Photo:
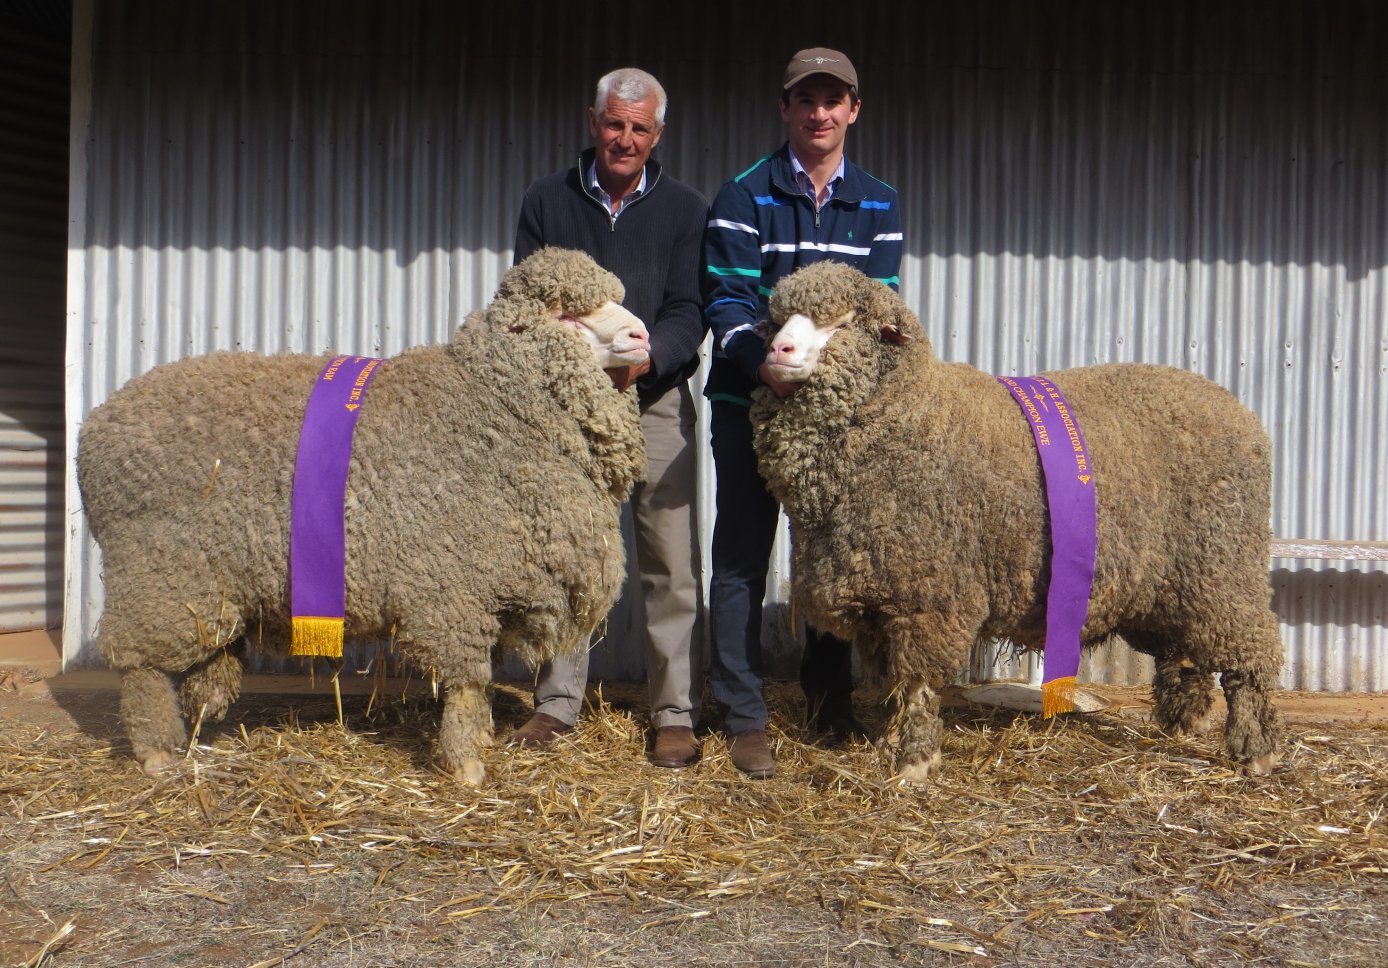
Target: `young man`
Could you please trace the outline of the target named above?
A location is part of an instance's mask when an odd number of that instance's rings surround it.
[[[784,73],[779,108],[789,136],[784,146],[723,186],[712,206],[705,243],[705,318],[713,332],[715,354],[705,393],[711,402],[712,445],[717,481],[710,602],[713,693],[725,712],[734,766],[753,778],[772,776],[776,765],[766,738],[767,710],[762,693],[761,615],[767,569],[779,508],[758,474],[748,415],[751,390],[761,382],[782,395],[790,390],[764,370],[765,344],[752,326],[768,316],[767,302],[778,281],[797,268],[824,259],[846,262],[897,289],[903,240],[897,192],[847,160],[844,148],[849,126],[856,123],[861,109],[857,72],[843,52],[816,47],[793,55]],[[809,629],[800,672],[812,727],[841,737],[860,730],[852,711],[851,644]]]
[[[698,192],[669,176],[651,156],[664,131],[666,93],[656,79],[644,71],[626,67],[601,77],[587,119],[594,146],[582,153],[577,166],[537,180],[525,193],[516,236],[515,262],[544,245],[581,249],[621,279],[626,291],[624,306],[645,322],[650,332],[650,365],[635,375],[649,467],[646,482],[638,483],[630,498],[646,615],[648,683],[654,739],[651,762],[671,769],[693,763],[698,751],[693,729],[699,720],[704,658],[699,625],[700,590],[696,520],[695,411],[687,380],[697,367],[698,350],[706,331],[700,313],[700,242],[707,216],[707,202]],[[541,670],[532,718],[512,735],[512,743],[544,747],[574,726],[583,702],[589,660],[585,652],[557,659]]]

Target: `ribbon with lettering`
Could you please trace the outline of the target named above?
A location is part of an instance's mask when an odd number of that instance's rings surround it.
[[[995,378],[1009,390],[1031,425],[1042,467],[1049,513],[1052,547],[1051,576],[1046,605],[1046,627],[1043,660],[1042,713],[1045,718],[1074,709],[1074,693],[1081,652],[1080,632],[1085,622],[1093,582],[1097,539],[1095,491],[1093,473],[1083,436],[1065,398],[1051,381],[1039,377]]]
[[[292,625],[291,655],[341,657],[343,648],[345,601],[345,498],[354,429],[369,385],[383,359],[337,355],[323,368],[312,390],[304,416],[295,465],[291,506],[291,552],[290,565]]]

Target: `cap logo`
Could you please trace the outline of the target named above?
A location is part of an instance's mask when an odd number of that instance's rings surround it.
[[[783,78],[783,89],[788,90],[795,84],[812,74],[819,73],[829,74],[856,89],[857,83],[857,75],[853,64],[842,52],[829,48],[807,48],[795,52],[787,65]]]

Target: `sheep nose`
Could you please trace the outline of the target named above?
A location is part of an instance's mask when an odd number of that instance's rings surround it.
[[[770,349],[770,356],[773,361],[779,361],[786,357],[794,356],[796,348],[793,340],[786,338],[777,338],[773,340]]]

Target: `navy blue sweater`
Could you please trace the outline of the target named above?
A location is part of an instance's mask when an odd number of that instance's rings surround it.
[[[764,339],[749,328],[768,317],[768,300],[778,281],[796,269],[825,259],[846,263],[898,290],[903,244],[902,225],[897,191],[846,160],[845,172],[830,201],[817,212],[812,199],[797,187],[788,147],[784,146],[723,186],[712,205],[705,240],[705,318],[714,335],[714,356],[705,394],[708,398],[749,404],[766,351]]]
[[[650,333],[652,369],[637,382],[640,402],[646,406],[694,372],[706,330],[700,311],[700,246],[707,214],[707,202],[699,192],[662,172],[661,166],[652,159],[646,165],[646,190],[639,198],[624,204],[617,219],[587,188],[585,175],[593,161],[594,149],[583,152],[578,167],[542,177],[526,189],[516,234],[514,261],[518,262],[546,244],[585,251],[622,281],[626,292],[623,305],[645,323]]]

